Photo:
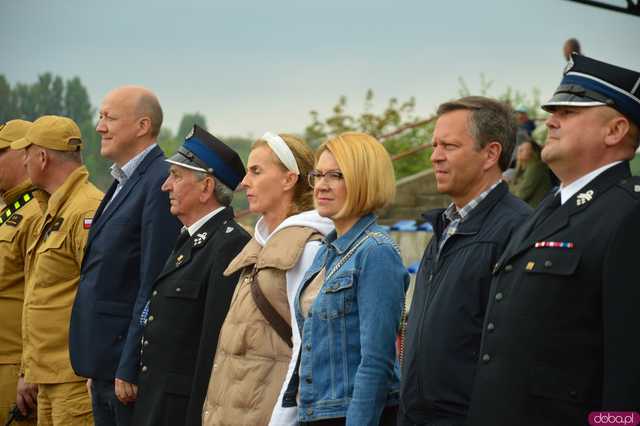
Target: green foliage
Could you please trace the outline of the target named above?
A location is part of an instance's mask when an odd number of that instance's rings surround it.
[[[192,130],[194,124],[196,124],[200,127],[206,130],[208,129],[206,119],[200,112],[196,112],[194,113],[185,113],[182,118],[176,135],[176,139],[182,141],[187,134]]]
[[[222,141],[237,152],[242,160],[244,165],[246,166],[251,147],[254,141],[248,138],[236,137],[227,137],[221,138]],[[248,203],[244,193],[236,193],[232,202],[232,206],[236,212],[243,210],[248,208]]]
[[[636,154],[633,159],[632,159],[630,164],[632,175],[636,176],[640,176],[640,154]]]
[[[530,95],[526,93],[508,86],[505,92],[497,96],[492,94],[491,89],[493,85],[493,81],[487,79],[485,75],[481,72],[480,79],[480,86],[478,90],[472,92],[466,82],[463,78],[459,77],[460,88],[458,92],[459,97],[474,95],[493,97],[509,104],[514,108],[521,106],[525,106],[528,111],[529,118],[533,120],[538,120],[544,118],[543,112],[540,108],[540,90],[534,87]]]
[[[395,98],[391,98],[384,109],[379,114],[373,113],[374,97],[373,91],[369,89],[366,94],[362,111],[359,115],[353,115],[347,112],[347,97],[341,96],[328,117],[323,119],[318,111],[310,111],[311,122],[305,129],[304,138],[314,148],[331,136],[347,131],[356,131],[368,133],[382,141],[392,157],[430,143],[432,137],[435,120],[412,127],[411,125],[427,119],[415,115],[415,101],[413,97],[401,103]],[[480,79],[480,88],[472,91],[463,78],[459,78],[460,86],[458,97],[477,95],[492,97],[508,103],[514,107],[524,105],[528,108],[530,118],[540,122],[545,118],[540,108],[540,91],[535,87],[530,95],[508,87],[506,91],[497,97],[490,92],[494,83],[481,74]],[[426,148],[394,160],[394,167],[397,179],[419,172],[431,166],[429,158],[432,149]],[[544,140],[546,132],[543,125],[533,134],[540,143]],[[397,133],[396,130],[407,128]]]
[[[80,128],[84,143],[83,157],[85,164],[90,172],[91,180],[98,186],[105,189],[112,179],[109,173],[109,162],[100,156],[100,137],[95,130],[96,123],[93,122],[95,111],[92,107],[87,91],[78,76],[64,82],[62,78],[47,72],[38,76],[38,81],[32,84],[18,83],[12,88],[7,81],[4,75],[0,75],[0,123],[18,118],[33,121],[43,115],[58,115],[70,117],[77,123]]]
[[[163,126],[161,129],[157,139],[158,144],[163,151],[166,156],[170,156],[174,154],[183,142],[174,136],[169,128]]]
[[[376,114],[373,110],[374,100],[374,92],[370,89],[366,92],[362,113],[356,117],[347,113],[347,100],[345,96],[341,96],[332,110],[332,115],[322,120],[318,111],[310,111],[312,122],[305,129],[304,139],[315,148],[328,138],[346,131],[357,131],[367,133],[381,140],[384,135],[394,132],[400,128],[417,122],[418,118],[415,114],[415,97],[402,102],[395,98],[391,98],[381,112]],[[384,144],[391,156],[401,153],[430,141],[433,125],[416,127],[389,138],[384,138]],[[423,150],[411,156],[395,161],[394,166],[397,179],[420,171],[427,167],[428,151]]]

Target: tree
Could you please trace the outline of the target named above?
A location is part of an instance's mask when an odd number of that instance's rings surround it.
[[[171,131],[168,127],[163,126],[161,129],[157,139],[159,145],[164,152],[166,156],[171,156],[180,147],[181,143],[178,139],[174,137]]]
[[[0,123],[3,123],[11,119],[12,119],[13,113],[14,108],[12,104],[13,102],[13,98],[10,86],[4,75],[0,75]]]
[[[357,131],[367,133],[383,141],[387,149],[392,156],[430,141],[432,126],[422,126],[411,129],[390,138],[385,138],[384,136],[406,126],[409,126],[419,120],[415,113],[415,101],[413,97],[400,103],[396,98],[391,98],[381,113],[377,114],[373,112],[374,98],[373,90],[369,89],[365,96],[363,111],[359,116],[353,116],[347,113],[347,100],[346,96],[341,96],[336,104],[332,109],[332,115],[322,121],[317,111],[311,111],[312,123],[305,128],[304,138],[311,146],[316,147],[331,136],[347,131]],[[394,161],[394,167],[397,179],[424,169],[427,165],[427,151],[421,151],[410,157]]]
[[[64,82],[60,76],[54,76],[50,73],[45,73],[38,76],[38,81],[32,84],[16,83],[12,89],[4,76],[0,74],[0,97],[3,101],[0,106],[0,118],[2,122],[18,118],[26,119],[32,121],[43,115],[58,115],[70,117],[78,124],[84,141],[83,158],[86,165],[90,172],[91,180],[104,190],[112,179],[109,172],[109,162],[100,156],[100,137],[95,130],[95,112],[91,105],[87,91],[78,76]]]
[[[207,130],[207,126],[206,119],[201,113],[197,112],[193,113],[185,113],[182,118],[177,132],[175,138],[181,141],[185,139],[184,138],[191,130],[194,124],[196,124],[203,129]]]
[[[94,117],[95,111],[91,105],[87,90],[82,84],[78,76],[66,82],[66,90],[64,96],[64,110],[67,116],[79,123],[90,122]]]

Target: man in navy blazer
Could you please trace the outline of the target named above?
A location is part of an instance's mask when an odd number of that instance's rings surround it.
[[[93,220],[81,270],[81,278],[74,305],[70,325],[70,355],[72,366],[78,375],[89,378],[88,386],[92,395],[95,426],[129,426],[137,393],[139,344],[142,333],[140,318],[156,276],[160,273],[176,239],[180,226],[179,221],[170,214],[168,196],[160,190],[169,172],[163,153],[155,142],[162,123],[162,110],[156,96],[146,88],[126,86],[110,92],[103,101],[96,130],[101,134],[101,155],[113,161],[111,172],[115,179],[105,196]]]

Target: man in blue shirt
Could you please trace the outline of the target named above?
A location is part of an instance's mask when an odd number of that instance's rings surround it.
[[[105,196],[93,220],[81,272],[81,279],[73,309],[70,327],[70,353],[72,365],[77,374],[91,379],[88,384],[91,390],[95,425],[129,426],[137,391],[139,348],[142,329],[139,319],[155,279],[162,269],[180,229],[180,222],[170,214],[168,196],[160,189],[169,172],[163,153],[156,142],[162,122],[162,110],[156,96],[144,87],[126,86],[110,92],[103,101],[96,130],[101,134],[101,155],[113,161],[111,172],[115,179]]]

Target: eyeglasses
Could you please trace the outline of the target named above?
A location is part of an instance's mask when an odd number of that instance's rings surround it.
[[[324,174],[317,170],[312,170],[307,174],[309,186],[313,187],[321,180],[319,179],[324,179],[327,185],[333,186],[343,179],[343,173],[339,171],[335,170],[327,171]]]

